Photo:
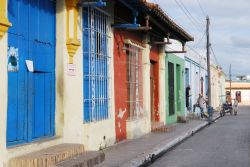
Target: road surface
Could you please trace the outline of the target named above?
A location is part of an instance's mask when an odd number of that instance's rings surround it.
[[[237,116],[233,116],[227,115],[220,119],[214,124],[204,129],[182,143],[167,153],[162,157],[156,160],[150,167],[250,167],[250,106],[241,106],[239,109],[239,113]]]

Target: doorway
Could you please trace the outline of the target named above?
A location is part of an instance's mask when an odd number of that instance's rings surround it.
[[[169,78],[168,79],[169,89],[168,93],[169,91],[169,116],[174,115],[175,113],[175,87],[174,82],[175,84],[174,79],[175,81],[174,72],[174,64],[170,62],[168,62],[168,74]]]
[[[176,66],[176,82],[177,88],[176,86],[177,92],[177,98],[176,96],[177,100],[176,98],[177,102],[177,112],[181,112],[181,98],[182,94],[181,89],[181,77],[182,73],[181,71],[181,67],[178,63]]]
[[[30,0],[11,0],[8,4],[8,13],[9,19],[12,25],[8,32],[8,102],[7,125],[7,146],[10,146],[39,140],[43,138],[54,136],[55,90],[55,19],[56,5],[55,1],[45,0],[38,0],[34,1]],[[29,73],[28,69],[27,60],[33,63],[34,71]]]
[[[238,102],[239,103],[241,103],[242,99],[241,101],[241,91],[236,91],[235,95],[236,99]]]
[[[156,62],[151,60],[150,63],[150,93],[151,101],[150,99],[151,111],[151,122],[158,122],[160,119],[158,108],[159,99],[158,95],[159,97],[158,88],[159,90],[158,81],[158,63]]]

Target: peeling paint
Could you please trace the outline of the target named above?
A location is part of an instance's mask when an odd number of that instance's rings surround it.
[[[120,107],[119,112],[117,117],[121,119],[123,119],[124,116],[127,111],[126,109],[126,107],[123,111]]]
[[[122,132],[121,125],[120,121],[119,123],[118,121],[118,126],[120,133]]]
[[[17,72],[19,69],[19,61],[18,48],[12,47],[13,46],[9,47],[8,48],[8,72]]]

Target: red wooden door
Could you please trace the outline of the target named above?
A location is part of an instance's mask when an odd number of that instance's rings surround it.
[[[151,100],[150,98],[151,110],[151,121],[154,122],[155,122],[155,115],[154,111],[155,113],[154,108],[155,110],[154,103],[155,99],[154,96],[155,86],[154,71],[154,65],[151,61],[150,68],[150,96]]]

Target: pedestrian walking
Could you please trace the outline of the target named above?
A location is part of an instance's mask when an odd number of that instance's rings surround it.
[[[236,99],[234,99],[233,108],[234,115],[237,115],[238,111],[238,100]]]
[[[196,107],[200,108],[201,116],[202,119],[204,115],[205,115],[203,111],[204,111],[204,109],[206,106],[207,101],[206,100],[201,93],[200,95],[199,93],[199,96],[196,103],[195,105],[194,103],[193,112],[195,112]]]

